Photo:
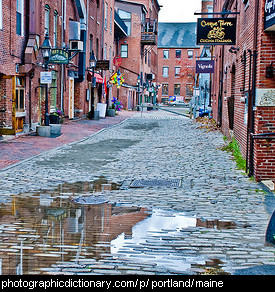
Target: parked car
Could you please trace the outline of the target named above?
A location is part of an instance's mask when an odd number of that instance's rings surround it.
[[[203,105],[199,107],[199,117],[203,117],[206,116],[211,117],[212,115],[212,108],[208,106]]]
[[[170,106],[171,105],[175,106],[180,105],[178,106],[182,105],[186,105],[188,104],[181,100],[178,101],[174,101],[170,102]]]

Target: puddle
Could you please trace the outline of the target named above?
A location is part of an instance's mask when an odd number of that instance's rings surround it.
[[[179,213],[172,214],[171,212],[157,209],[150,210],[140,207],[112,204],[108,202],[101,196],[104,192],[118,189],[120,185],[109,182],[103,176],[93,182],[79,182],[72,184],[63,184],[54,190],[29,193],[8,197],[11,199],[1,201],[0,208],[0,274],[40,274],[44,272],[59,272],[61,267],[69,263],[73,264],[85,260],[97,261],[112,256],[116,258],[124,249],[128,250],[127,256],[131,257],[134,254],[142,253],[145,244],[157,237],[161,234],[163,239],[169,232],[169,236],[183,228],[196,225],[196,218]],[[147,257],[152,258],[152,264],[165,265],[164,257],[160,255],[150,255],[149,251]],[[183,269],[182,264],[176,258],[171,265]],[[97,198],[95,202],[90,198]],[[77,273],[79,266],[73,273]],[[88,198],[88,204],[84,203]]]
[[[22,274],[62,273],[66,267],[72,268],[71,273],[77,273],[88,268],[83,263],[101,263],[111,258],[119,263],[130,262],[135,266],[150,267],[155,266],[164,272],[170,271],[182,273],[187,270],[198,273],[223,273],[221,263],[215,262],[217,266],[212,266],[206,261],[206,257],[201,255],[187,243],[193,239],[185,234],[191,234],[199,227],[221,229],[229,229],[236,228],[236,224],[232,221],[218,220],[207,220],[190,216],[185,213],[159,209],[148,210],[142,207],[113,204],[108,201],[106,194],[112,190],[119,190],[121,185],[109,181],[104,177],[100,177],[92,182],[81,182],[63,184],[53,190],[28,193],[9,197],[9,200],[1,200],[0,205],[0,273],[9,275]]]

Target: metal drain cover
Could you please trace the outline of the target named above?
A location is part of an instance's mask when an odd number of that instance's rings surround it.
[[[75,199],[74,198],[74,202],[78,204],[89,205],[94,205],[103,204],[108,202],[108,199],[105,197],[99,196],[101,197],[91,196],[82,196],[84,197],[79,197]]]
[[[154,179],[150,180],[134,180],[130,185],[131,188],[139,188],[156,187],[180,187],[181,185],[181,179],[165,179],[167,180],[161,179]]]

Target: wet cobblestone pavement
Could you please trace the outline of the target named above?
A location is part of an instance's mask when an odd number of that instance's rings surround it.
[[[104,274],[116,275],[124,274],[232,274],[241,269],[262,265],[272,265],[268,272],[274,273],[275,257],[275,246],[265,245],[265,234],[271,215],[266,204],[266,194],[257,183],[249,179],[237,170],[230,154],[221,150],[224,143],[221,133],[216,131],[208,132],[197,124],[185,117],[159,111],[137,113],[127,120],[90,137],[46,152],[12,167],[1,171],[0,192],[0,253],[3,274]],[[100,204],[91,204],[91,196],[95,198]]]

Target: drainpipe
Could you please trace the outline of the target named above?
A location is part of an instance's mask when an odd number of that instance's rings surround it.
[[[87,24],[87,18],[86,9],[85,5],[84,0],[75,0],[75,2],[78,13],[80,20],[80,40],[83,41],[83,51],[79,53],[78,71],[79,77],[75,79],[75,82],[80,83],[84,81],[85,80],[86,64],[86,44]]]
[[[257,34],[258,36],[259,16],[258,17],[259,11],[259,0],[256,0],[255,5],[254,23],[255,25],[254,33],[253,48],[253,66],[252,73],[253,71],[252,80],[251,101],[251,106],[249,110],[251,119],[249,120],[251,121],[250,126],[250,135],[249,156],[249,171],[248,175],[249,177],[253,176],[254,172],[254,141],[253,136],[255,129],[254,130],[255,124],[255,117],[254,110],[256,93],[256,89],[257,67],[257,43],[258,39]]]

